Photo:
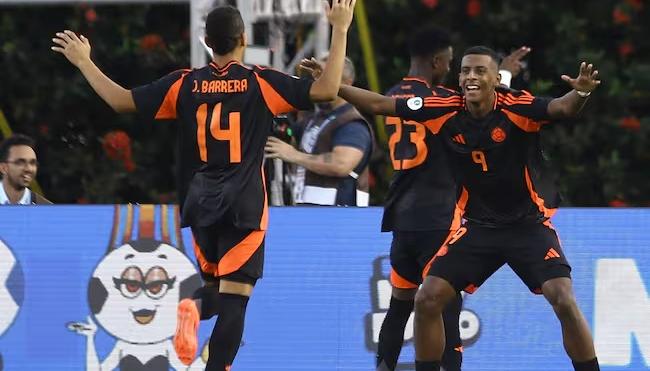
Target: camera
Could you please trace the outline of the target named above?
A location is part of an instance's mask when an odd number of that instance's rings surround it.
[[[272,133],[271,135],[287,143],[292,144],[293,132],[291,128],[290,121],[288,117],[284,115],[280,116],[273,117],[273,122]]]

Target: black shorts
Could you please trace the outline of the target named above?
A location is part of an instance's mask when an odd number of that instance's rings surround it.
[[[265,230],[240,229],[230,224],[218,224],[207,227],[191,227],[194,239],[194,252],[204,281],[213,281],[217,279],[226,279],[237,282],[255,284],[256,280],[262,277],[263,270]]]
[[[438,252],[431,263],[427,274],[445,279],[456,289],[472,293],[488,278],[504,264],[508,264],[533,293],[541,294],[541,285],[548,280],[561,277],[570,277],[571,268],[561,248],[558,236],[549,221],[548,223],[502,228],[490,228],[469,224],[460,228]]]
[[[422,282],[422,275],[424,268],[438,250],[450,235],[450,230],[432,230],[428,231],[394,231],[390,254],[391,268],[391,283],[393,287],[404,289],[417,288]]]

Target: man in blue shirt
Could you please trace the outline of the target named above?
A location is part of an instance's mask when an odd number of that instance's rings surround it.
[[[281,159],[286,162],[297,165],[293,190],[293,196],[296,204],[351,206],[368,206],[369,197],[368,190],[368,167],[373,143],[371,127],[364,117],[351,105],[340,97],[330,103],[317,105],[315,112],[302,120],[303,132],[297,149],[275,137],[269,137],[266,147],[267,157]],[[355,69],[350,59],[346,58],[341,83],[350,85],[354,83]]]

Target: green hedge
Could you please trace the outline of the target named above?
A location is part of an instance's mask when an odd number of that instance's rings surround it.
[[[559,171],[560,186],[568,204],[578,206],[650,206],[650,114],[649,3],[642,0],[597,1],[427,0],[366,0],[382,88],[386,89],[400,79],[408,68],[406,44],[413,27],[433,22],[454,32],[456,55],[469,45],[485,44],[505,53],[521,45],[532,46],[527,72],[514,82],[514,87],[530,89],[535,94],[556,96],[567,92],[567,87],[558,77],[562,74],[576,75],[579,61],[586,60],[596,64],[604,83],[590,100],[583,116],[576,120],[549,125],[543,132],[547,155]],[[156,4],[133,6],[66,6],[0,7],[0,105],[14,130],[37,137],[42,165],[38,178],[47,196],[58,203],[174,202],[174,126],[169,124],[140,123],[136,115],[116,115],[95,95],[79,73],[61,56],[50,51],[52,34],[64,28],[80,31],[92,41],[94,61],[110,76],[125,86],[133,87],[189,65],[189,6]],[[381,202],[388,180],[386,155],[373,162],[374,181],[373,200]],[[350,38],[350,54],[358,65],[359,85],[366,86],[358,38],[354,29]],[[450,74],[447,85],[454,88],[457,69]]]

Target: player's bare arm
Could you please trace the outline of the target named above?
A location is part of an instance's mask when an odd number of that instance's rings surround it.
[[[345,100],[364,112],[379,115],[392,116],[396,116],[396,100],[393,98],[384,96],[380,94],[363,89],[347,85],[341,85],[338,95]]]
[[[130,91],[117,84],[104,74],[93,62],[90,57],[91,46],[89,40],[83,35],[78,36],[73,32],[69,30],[57,33],[52,42],[57,45],[50,48],[54,51],[63,54],[73,65],[77,67],[97,94],[117,112],[131,112],[136,110],[135,102]]]
[[[331,7],[327,1],[324,2],[325,13],[332,27],[332,35],[328,60],[325,66],[321,77],[312,84],[310,91],[310,97],[313,101],[318,102],[331,101],[335,99],[339,88],[343,71],[347,40],[347,32],[351,24],[353,16],[353,10],[357,0],[333,0]]]
[[[549,104],[548,108],[548,112],[551,117],[556,118],[572,117],[577,115],[585,104],[588,97],[598,86],[602,82],[597,79],[598,75],[598,71],[594,69],[594,65],[582,62],[579,69],[579,73],[577,78],[572,78],[566,74],[560,77],[571,86],[573,90],[561,97],[553,99]]]
[[[279,158],[286,162],[292,163],[303,167],[313,172],[327,176],[345,177],[360,163],[363,157],[364,152],[354,147],[346,146],[335,146],[331,152],[319,154],[310,154],[299,151],[292,146],[274,137],[269,137],[265,147],[266,156],[269,158]]]
[[[345,100],[363,111],[368,113],[393,116],[395,111],[395,103],[393,98],[388,97],[362,89],[346,85],[341,85],[338,95]],[[309,59],[303,59],[300,64],[299,68],[311,74],[314,79],[318,79],[323,74],[323,63],[313,58]]]

